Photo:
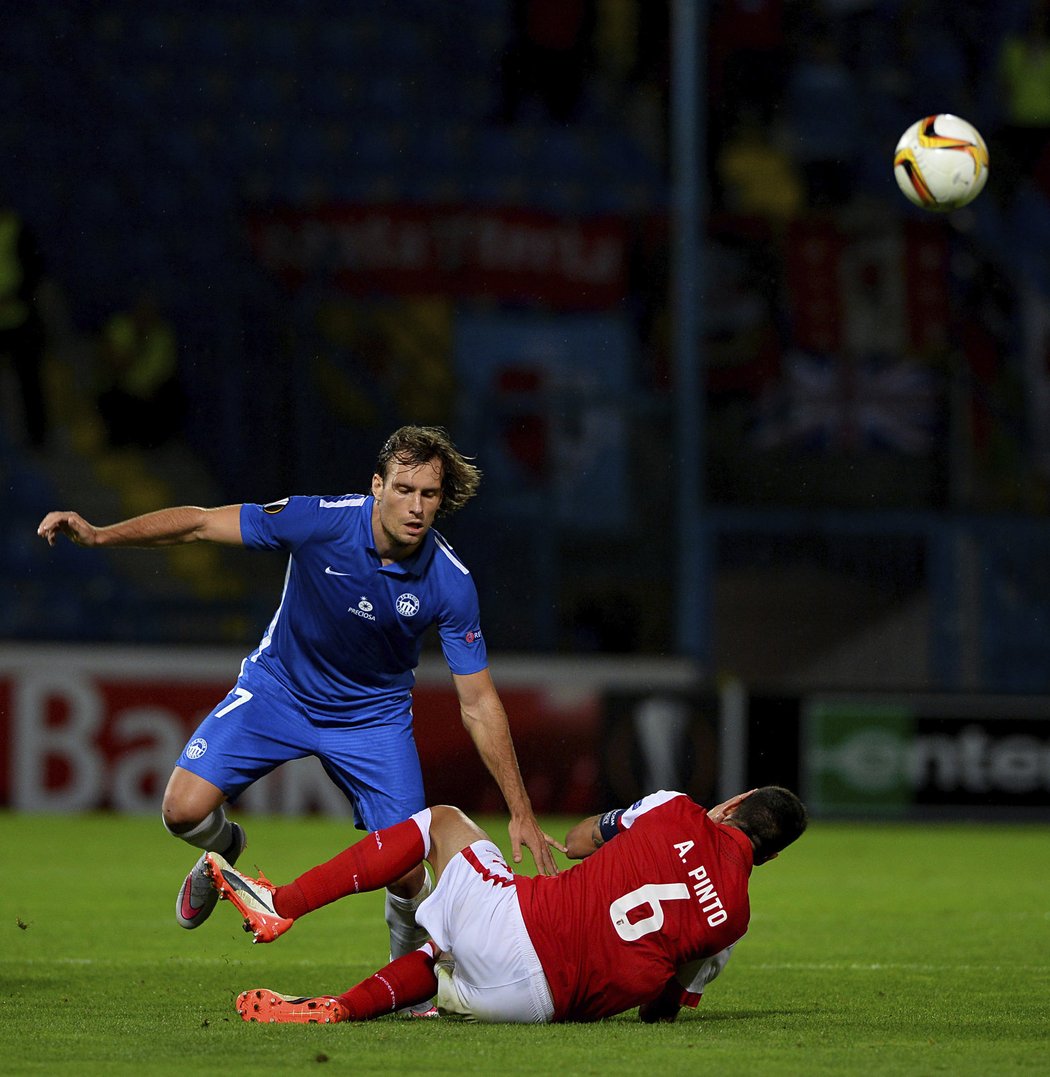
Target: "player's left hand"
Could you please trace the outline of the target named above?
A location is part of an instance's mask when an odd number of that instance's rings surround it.
[[[522,845],[526,846],[531,852],[539,873],[545,875],[553,875],[559,872],[551,852],[552,848],[567,854],[567,847],[542,830],[534,816],[516,819],[512,817],[508,829],[510,838],[513,861],[517,864],[522,862]]]
[[[746,792],[738,794],[708,810],[708,815],[715,823],[721,823],[731,816],[737,807],[752,794],[756,790],[750,790]]]

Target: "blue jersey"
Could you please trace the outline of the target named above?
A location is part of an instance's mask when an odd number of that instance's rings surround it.
[[[443,537],[431,528],[413,556],[383,567],[375,547],[371,524],[374,499],[371,495],[343,495],[334,497],[296,496],[268,505],[244,504],[239,514],[243,545],[258,549],[285,549],[290,555],[281,603],[258,647],[246,660],[269,672],[312,713],[362,723],[393,706],[402,706],[410,694],[426,628],[436,623],[446,661],[454,674],[473,674],[488,667],[476,589],[468,571]]]

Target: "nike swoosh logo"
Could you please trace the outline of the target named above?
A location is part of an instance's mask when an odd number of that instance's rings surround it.
[[[330,566],[326,566],[325,570],[325,574],[337,576],[348,576],[352,575],[351,573],[341,572],[335,570]]]
[[[204,907],[204,903],[200,906],[194,906],[192,902],[191,888],[187,887],[183,895],[182,910],[182,915],[184,919],[191,920]]]

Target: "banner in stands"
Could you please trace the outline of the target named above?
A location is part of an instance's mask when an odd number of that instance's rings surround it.
[[[293,290],[310,281],[332,283],[357,295],[431,295],[498,298],[517,302],[550,304],[556,308],[600,310],[615,307],[625,299],[627,288],[627,230],[623,219],[612,217],[566,218],[534,210],[507,208],[335,204],[316,208],[270,207],[250,212],[247,221],[248,239],[258,260]]]
[[[564,528],[623,528],[632,508],[623,491],[629,490],[630,433],[622,398],[631,390],[632,346],[627,321],[614,315],[539,316],[504,313],[465,313],[455,321],[455,371],[462,396],[461,421],[484,462],[489,498],[495,500],[495,514],[516,514],[535,497],[541,497]]]

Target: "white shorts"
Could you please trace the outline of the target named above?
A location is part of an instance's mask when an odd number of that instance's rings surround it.
[[[476,842],[450,859],[435,889],[416,910],[416,921],[426,929],[437,946],[451,955],[452,962],[438,964],[438,1010],[486,1022],[546,1023],[550,1021],[554,1012],[549,987],[521,915],[513,874],[497,846],[488,839]]]

